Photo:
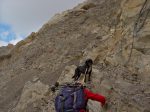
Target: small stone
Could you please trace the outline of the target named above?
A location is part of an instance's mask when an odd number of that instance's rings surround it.
[[[39,79],[39,77],[33,77],[33,82],[37,82]]]

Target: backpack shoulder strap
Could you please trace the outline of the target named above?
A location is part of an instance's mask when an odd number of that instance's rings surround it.
[[[64,108],[65,98],[62,96],[60,96],[61,100],[61,112],[64,112]]]

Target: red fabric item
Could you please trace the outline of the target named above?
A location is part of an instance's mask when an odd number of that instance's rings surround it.
[[[96,101],[101,102],[102,107],[104,105],[106,101],[105,97],[99,94],[96,94],[92,92],[87,89],[84,89],[85,96],[85,100],[88,102],[89,99]],[[87,111],[83,109],[81,110],[79,111],[81,112],[85,112]]]

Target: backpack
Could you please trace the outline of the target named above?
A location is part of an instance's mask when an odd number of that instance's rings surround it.
[[[85,99],[84,90],[83,86],[67,86],[63,87],[60,91],[60,92],[56,97],[55,102],[55,106],[56,112],[78,112],[82,109],[85,109],[86,107],[86,103]]]

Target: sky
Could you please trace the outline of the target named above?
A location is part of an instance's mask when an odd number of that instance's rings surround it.
[[[35,32],[39,30],[42,26],[45,23],[53,16],[57,13],[61,13],[61,12],[72,8],[78,4],[84,1],[85,0],[0,0],[0,46],[5,46],[9,43],[14,44],[28,36],[31,32]]]

